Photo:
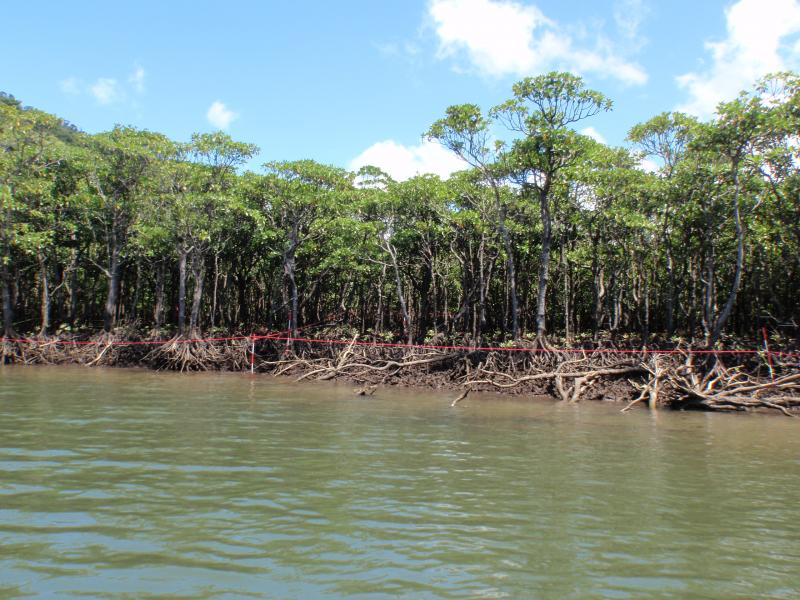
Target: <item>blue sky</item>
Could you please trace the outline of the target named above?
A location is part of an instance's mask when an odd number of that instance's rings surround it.
[[[93,133],[121,123],[159,131],[177,140],[187,140],[193,132],[223,129],[239,140],[256,143],[262,150],[254,167],[266,161],[308,158],[353,169],[366,162],[377,164],[401,179],[423,170],[444,174],[460,166],[449,154],[419,137],[449,104],[472,102],[488,108],[509,98],[514,81],[554,69],[572,70],[614,101],[614,111],[579,126],[611,144],[622,144],[629,127],[662,111],[681,109],[708,119],[718,101],[728,99],[769,71],[800,68],[800,0],[560,0],[387,0],[207,2],[199,1],[75,2],[12,3],[3,8],[4,51],[0,55],[0,89],[14,94],[25,103],[56,114]]]

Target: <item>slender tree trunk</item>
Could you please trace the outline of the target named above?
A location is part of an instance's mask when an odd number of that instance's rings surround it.
[[[402,282],[396,255],[396,251],[392,244],[387,240],[384,245],[391,258],[395,279],[396,288],[398,297],[401,307],[403,322],[403,328],[408,344],[413,344],[413,333],[411,319],[408,310],[404,292]]]
[[[72,256],[69,268],[69,302],[67,320],[71,328],[74,327],[77,318],[78,302],[77,294],[78,288],[78,268],[80,252],[75,248],[72,253]],[[73,235],[73,240],[75,239]]]
[[[696,258],[691,257],[689,266],[690,272],[690,290],[688,324],[689,332],[691,341],[694,342],[696,332],[697,308],[698,269]]]
[[[552,229],[549,198],[549,185],[546,185],[540,192],[540,211],[543,228],[537,295],[537,308],[536,319],[537,341],[542,344],[546,343],[545,339],[546,333],[546,298],[549,275],[549,266],[551,250],[552,236]]]
[[[65,300],[65,293],[68,289],[67,279],[68,273],[65,266],[62,265],[60,261],[56,261],[54,265],[54,276],[58,283],[56,287],[52,292],[53,300],[52,300],[54,315],[51,314],[51,330],[55,325],[66,322],[66,312],[67,308]]]
[[[458,262],[460,266],[459,272],[460,276],[460,296],[458,299],[458,309],[456,313],[452,318],[453,329],[459,322],[461,325],[461,334],[467,334],[470,324],[469,313],[471,306],[471,292],[473,285],[470,277],[473,270],[470,265],[471,253],[469,249],[470,245],[468,240],[465,245],[461,239],[457,239],[462,250],[460,252],[455,249],[455,243],[451,242],[451,252]],[[464,245],[468,248],[462,249]]]
[[[639,325],[642,345],[647,345],[649,336],[649,295],[648,276],[645,265],[645,257],[640,251],[634,251],[636,272],[635,275],[635,283],[633,289],[633,294],[636,305],[636,315]],[[637,244],[640,248],[644,248],[646,243],[645,239],[639,239]]]
[[[596,264],[596,261],[594,267],[594,300],[593,323],[593,339],[596,344],[599,340],[599,336],[602,325],[604,303],[606,294],[605,279],[605,273],[603,267]]]
[[[138,306],[141,294],[142,281],[141,274],[141,259],[137,259],[136,264],[135,286],[134,287],[131,303],[130,316],[130,320],[135,323],[138,318]]]
[[[438,334],[439,301],[439,297],[437,281],[437,276],[435,264],[435,258],[431,264],[431,268],[432,290],[431,294],[432,298],[432,324],[434,335]]]
[[[211,326],[212,328],[216,327],[216,317],[217,307],[218,291],[219,269],[219,254],[215,252],[214,259],[214,271],[213,294],[212,299],[211,322]]]
[[[190,318],[190,335],[193,337],[199,337],[204,277],[205,271],[205,266],[203,258],[199,250],[195,249],[192,258],[192,274],[194,283],[192,307]]]
[[[289,325],[293,338],[298,336],[299,312],[299,293],[296,280],[295,265],[295,258],[292,256],[288,275],[290,283],[291,303],[291,309]]]
[[[703,323],[705,342],[707,346],[711,346],[712,333],[713,327],[714,299],[715,259],[713,247],[708,252],[705,268],[704,290],[703,301]]]
[[[248,304],[247,287],[247,278],[243,271],[237,271],[236,276],[238,308],[237,322],[245,324],[250,322],[250,312]]]
[[[592,260],[591,267],[593,286],[592,337],[594,344],[598,343],[603,309],[605,290],[604,272],[602,267],[598,258],[599,234],[596,225],[592,223],[591,229],[595,230],[591,236],[591,252]]]
[[[738,172],[738,164],[734,164],[733,178],[734,188],[733,212],[737,244],[737,250],[734,277],[727,300],[723,308],[715,322],[709,341],[709,347],[715,346],[730,315],[735,304],[737,296],[741,283],[744,261],[744,235],[740,212],[739,200],[740,192]]]
[[[37,260],[39,268],[40,290],[40,305],[41,325],[39,335],[43,337],[49,333],[51,316],[51,306],[47,263],[43,252],[37,252]]]
[[[571,345],[573,340],[572,321],[572,305],[571,301],[572,287],[571,275],[567,258],[566,248],[562,246],[561,254],[562,268],[563,272],[564,314],[565,344]]]
[[[164,291],[165,267],[163,261],[159,261],[159,263],[156,274],[155,295],[155,303],[153,316],[156,330],[160,330],[163,326],[164,308]]]
[[[8,266],[4,261],[0,260],[0,272],[2,276],[2,289],[3,311],[3,335],[7,338],[13,338],[17,336],[13,326],[14,314],[14,308],[12,298],[12,284]]]
[[[179,247],[178,282],[178,311],[177,320],[178,332],[181,337],[185,334],[186,295],[186,275],[188,251],[184,246]]]
[[[512,336],[514,340],[518,340],[520,336],[518,300],[516,284],[516,270],[512,242],[505,222],[506,218],[506,211],[500,197],[500,191],[497,183],[492,184],[494,193],[496,209],[498,213],[498,225],[503,241],[506,258],[507,273],[509,284],[509,291],[511,306]]]
[[[674,316],[675,308],[676,278],[675,276],[671,244],[666,233],[665,235],[666,266],[667,270],[667,291],[666,314],[666,328],[668,337],[673,337],[675,330],[675,320]]]
[[[479,265],[479,298],[478,296],[479,328],[475,342],[476,344],[480,345],[483,332],[485,331],[487,325],[486,312],[486,298],[488,290],[488,280],[486,270],[485,234],[481,233],[481,240],[478,251]]]
[[[0,242],[3,252],[0,256],[0,276],[2,287],[3,321],[3,336],[7,338],[17,337],[13,326],[14,316],[14,303],[12,295],[12,281],[9,266],[11,262],[11,253],[8,228],[12,225],[12,213],[11,209],[13,194],[12,186],[3,185],[3,217],[0,223]]]
[[[289,234],[289,243],[288,247],[284,253],[283,259],[284,273],[289,284],[289,290],[291,306],[289,312],[288,329],[292,337],[297,337],[298,329],[299,294],[296,282],[296,253],[299,243],[299,224],[294,222]]]
[[[611,294],[609,299],[611,306],[609,317],[609,329],[612,334],[612,338],[615,337],[621,323],[622,317],[622,298],[624,291],[619,273],[614,272],[611,277],[610,286],[611,290]]]
[[[642,342],[643,346],[647,346],[649,342],[650,330],[650,296],[649,273],[642,273],[643,283],[643,287],[642,291],[643,299],[642,337]]]
[[[107,272],[108,286],[107,296],[104,311],[104,331],[109,334],[114,327],[121,280],[121,249],[118,243],[115,235],[111,247],[111,254],[109,268]]]
[[[449,300],[448,287],[447,283],[444,278],[442,274],[443,305],[444,311],[444,327],[445,331],[450,331],[451,320],[449,308]]]
[[[384,302],[383,288],[386,275],[386,266],[385,263],[382,267],[381,275],[377,283],[377,295],[378,293],[375,324],[375,333],[379,335],[382,331],[383,322]]]
[[[432,260],[429,256],[423,271],[419,293],[420,305],[420,309],[418,321],[418,333],[417,338],[419,343],[423,343],[429,329],[430,317],[430,307],[431,303],[430,290],[433,279],[432,268]]]

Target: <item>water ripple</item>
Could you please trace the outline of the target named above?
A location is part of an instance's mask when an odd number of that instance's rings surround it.
[[[184,376],[118,370],[4,369],[0,375],[0,583],[1,597],[206,598],[242,597],[497,598],[796,598],[800,593],[800,440],[796,424],[787,419],[706,415],[619,415],[614,407],[586,405],[571,407],[521,402],[472,400],[456,412],[448,407],[449,398],[385,391],[369,399],[355,398],[347,387],[297,386],[229,374]]]

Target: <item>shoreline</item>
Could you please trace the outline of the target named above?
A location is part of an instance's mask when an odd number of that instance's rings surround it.
[[[453,393],[453,407],[473,393],[484,392],[558,402],[604,401],[621,405],[623,412],[643,403],[651,410],[665,409],[746,412],[767,410],[790,416],[800,415],[800,367],[789,360],[766,364],[763,357],[732,354],[715,355],[687,352],[663,354],[609,349],[597,354],[552,350],[537,352],[508,352],[503,349],[448,350],[400,345],[355,344],[357,336],[349,340],[299,340],[288,346],[285,340],[263,335],[256,339],[242,336],[223,340],[194,340],[175,338],[169,341],[119,340],[109,337],[86,341],[51,338],[18,343],[5,340],[2,345],[4,362],[27,364],[132,367],[157,371],[209,371],[262,373],[300,381],[341,381],[356,386],[353,393],[368,396],[384,386]]]

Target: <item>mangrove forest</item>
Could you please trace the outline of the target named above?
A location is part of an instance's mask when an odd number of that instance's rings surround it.
[[[169,340],[169,344],[137,351],[164,368],[213,368],[226,354],[211,342],[177,343],[226,336],[260,336],[258,355],[276,371],[296,370],[324,378],[343,375],[372,385],[412,363],[430,372],[446,365],[468,387],[537,389],[575,400],[592,383],[606,376],[656,402],[659,388],[707,407],[740,409],[749,397],[784,410],[798,403],[795,381],[800,318],[800,78],[794,73],[772,74],[724,104],[708,123],[680,113],[662,113],[629,129],[626,147],[611,147],[580,133],[598,114],[612,110],[612,101],[572,74],[554,72],[515,83],[508,100],[490,109],[472,104],[450,106],[423,134],[462,158],[464,169],[445,179],[425,173],[401,182],[372,166],[354,172],[310,160],[272,161],[255,170],[259,148],[221,132],[194,134],[189,141],[174,141],[159,133],[125,126],[93,135],[4,93],[0,99],[0,239],[4,352],[7,360],[57,362],[57,340],[96,341],[97,345],[72,349],[96,361],[112,340]],[[705,355],[563,355],[562,349],[704,350]],[[779,354],[744,356],[731,365],[712,352],[770,346]],[[530,348],[531,354],[437,351],[434,346]],[[715,379],[739,388],[714,400]],[[406,344],[406,350],[358,345],[355,341]],[[310,338],[349,342],[311,349]]]

